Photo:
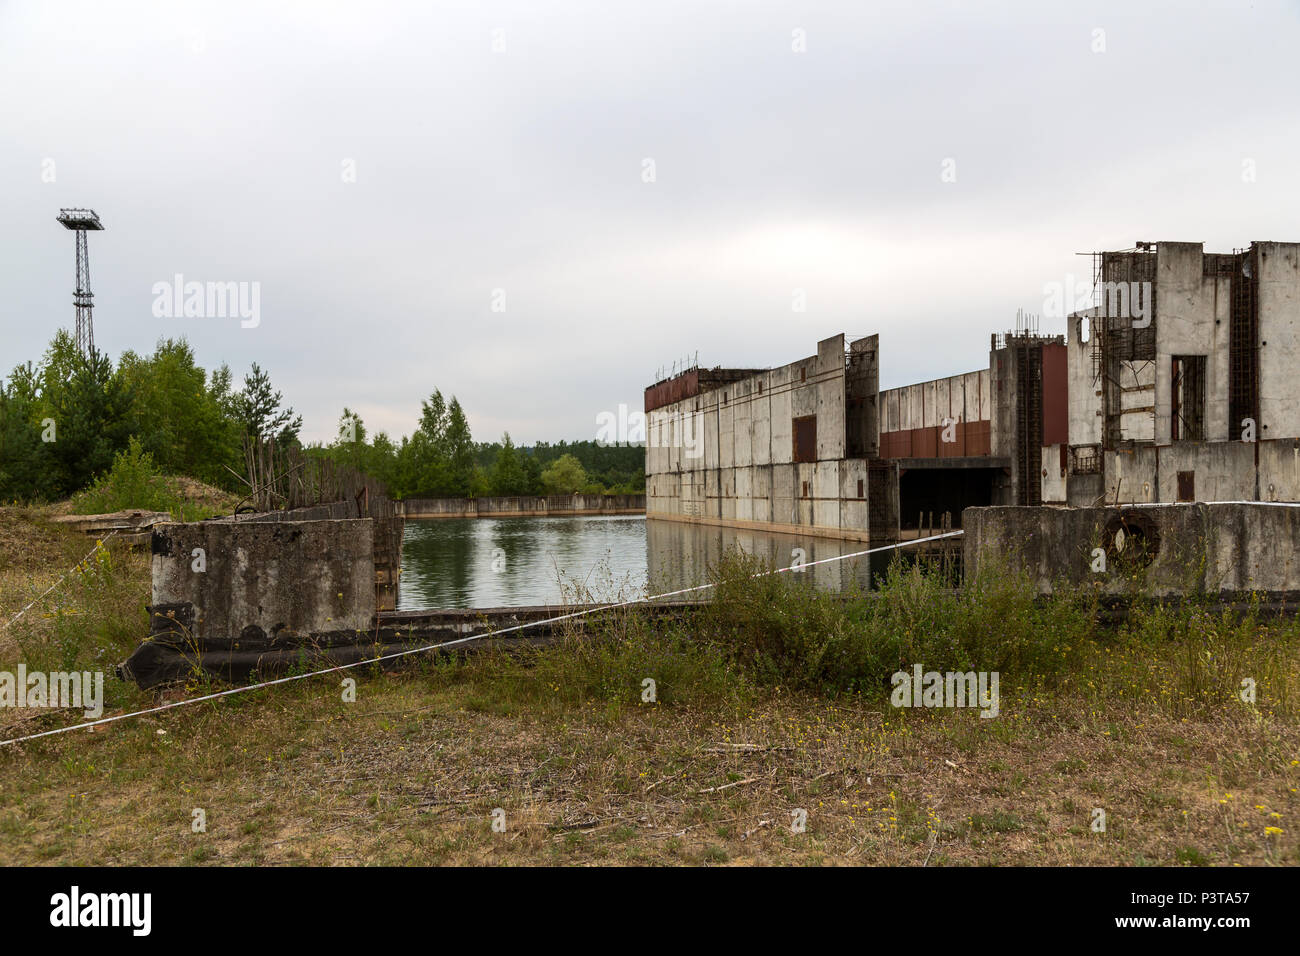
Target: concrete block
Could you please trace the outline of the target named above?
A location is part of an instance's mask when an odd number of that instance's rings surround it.
[[[369,629],[376,614],[373,524],[369,519],[350,519],[274,522],[227,519],[192,523],[169,523],[155,526],[152,541],[152,603],[155,608],[191,605],[194,637],[200,641],[273,638],[282,628],[301,633]]]
[[[1171,597],[1195,594],[1233,595],[1254,591],[1275,595],[1300,595],[1300,504],[1232,503],[1157,504],[1091,508],[1016,507],[969,508],[963,512],[963,563],[966,576],[978,574],[982,563],[1002,561],[1031,575],[1039,592],[1046,594],[1061,586],[1095,586],[1105,595]],[[1103,551],[1106,569],[1098,572],[1095,548]]]

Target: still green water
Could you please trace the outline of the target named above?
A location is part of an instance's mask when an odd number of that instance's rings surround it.
[[[502,607],[580,601],[612,602],[660,594],[707,583],[707,571],[729,549],[738,547],[783,567],[793,564],[801,548],[803,562],[810,563],[867,549],[864,543],[704,526],[633,516],[414,519],[405,525],[399,610]],[[853,579],[864,583],[883,571],[891,556],[887,553],[860,558],[809,567],[804,571],[818,586],[839,589]]]

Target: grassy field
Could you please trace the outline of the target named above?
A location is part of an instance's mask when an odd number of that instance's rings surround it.
[[[1300,626],[1196,607],[1145,610],[1117,629],[1099,629],[1084,594],[1040,604],[1012,577],[989,575],[958,597],[920,573],[895,572],[879,600],[840,600],[811,592],[790,575],[751,580],[753,567],[738,559],[720,571],[717,604],[687,623],[653,626],[632,613],[545,650],[427,661],[389,673],[355,671],[356,702],[345,702],[341,674],[316,678],[0,749],[0,863],[95,864],[478,864],[1267,865],[1300,863]],[[148,556],[110,547],[98,550],[16,624],[0,631],[0,669],[105,669],[124,659],[147,629]],[[94,542],[48,524],[45,509],[0,509],[0,620],[6,621],[90,551]],[[915,662],[930,670],[999,670],[1000,715],[984,720],[975,710],[891,708],[889,674]],[[0,738],[76,723],[81,713],[0,709]],[[157,698],[107,677],[107,715],[151,705]],[[1242,678],[1255,680],[1255,703],[1239,698]],[[207,689],[198,684],[166,693],[168,701]],[[656,701],[642,700],[646,678],[655,681]],[[1105,832],[1094,832],[1095,809],[1105,811]]]

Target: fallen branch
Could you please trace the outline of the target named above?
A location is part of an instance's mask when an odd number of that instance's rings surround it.
[[[701,794],[721,791],[733,787],[755,782],[759,778],[746,778],[746,779],[730,783],[716,787],[702,789],[696,792]]]

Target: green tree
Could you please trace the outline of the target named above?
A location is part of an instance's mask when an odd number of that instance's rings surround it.
[[[540,495],[545,493],[544,486],[541,479],[542,467],[536,455],[531,452],[522,452],[521,455],[525,477],[525,494],[532,495]]]
[[[36,374],[30,362],[15,368],[7,386],[0,380],[0,501],[41,499],[51,495],[50,478],[54,466],[49,443],[42,440],[42,432],[47,430],[39,418],[39,398]]]
[[[131,413],[133,398],[128,383],[114,371],[108,356],[95,350],[84,356],[77,353],[73,345],[71,359],[62,354],[53,355],[47,363],[41,403],[41,416],[53,419],[56,439],[50,443],[50,455],[53,461],[50,478],[50,497],[63,497],[87,485],[94,477],[110,469],[116,451],[124,448],[135,429]],[[57,381],[50,373],[51,368],[70,369],[70,376],[64,381]],[[72,338],[57,342],[50,351],[63,350]]]
[[[588,486],[588,478],[581,464],[573,454],[565,454],[541,471],[541,482],[547,494],[571,494],[582,490]]]
[[[388,489],[390,495],[397,495],[399,491],[397,484],[398,458],[399,450],[385,431],[375,435],[370,445],[370,452],[364,470]]]
[[[447,414],[447,420],[444,436],[448,465],[448,494],[457,497],[467,497],[471,495],[474,475],[474,447],[468,423],[461,406],[457,399],[453,395]]]
[[[359,470],[364,470],[368,459],[365,437],[366,431],[364,424],[359,415],[345,406],[341,415],[335,440],[329,447],[330,457],[334,460],[348,465]]]
[[[444,497],[451,494],[450,461],[447,445],[448,413],[445,401],[439,390],[435,389],[429,399],[423,402],[420,423],[409,439],[404,439],[398,455],[399,488],[404,497]]]
[[[208,388],[206,372],[197,365],[192,349],[184,340],[159,340],[152,356],[144,359],[129,350],[120,358],[118,371],[129,385],[133,396],[132,417],[142,446],[162,473],[189,475],[211,483],[225,483],[230,479],[224,465],[237,469],[240,457],[238,429],[222,405],[223,391],[229,389],[227,368],[225,384],[214,382],[215,389]]]
[[[505,433],[491,473],[492,494],[504,496],[512,496],[526,494],[526,477],[520,455],[508,433]]]
[[[246,435],[256,438],[268,438],[273,437],[282,442],[295,442],[303,424],[301,416],[295,416],[292,406],[281,408],[283,397],[281,392],[272,388],[269,375],[254,362],[249,373],[245,377],[243,390],[235,396],[232,404],[236,419],[242,426]]]

